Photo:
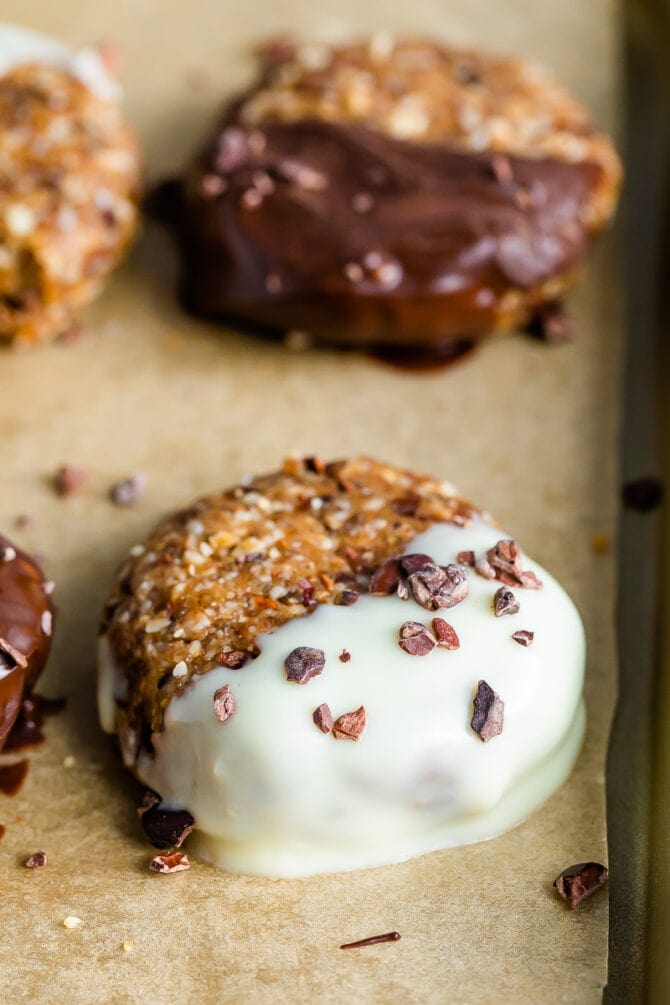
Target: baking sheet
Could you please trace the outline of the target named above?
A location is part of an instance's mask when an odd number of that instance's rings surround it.
[[[142,240],[101,301],[85,317],[92,334],[75,344],[0,355],[0,525],[25,546],[44,553],[59,609],[55,650],[42,690],[68,696],[67,710],[48,724],[48,742],[33,754],[29,779],[16,799],[1,798],[3,891],[0,901],[0,999],[15,1002],[249,1002],[362,1000],[366,1002],[597,1002],[606,979],[607,897],[601,893],[570,914],[550,889],[554,876],[572,861],[606,859],[603,764],[614,696],[614,548],[599,554],[590,547],[593,534],[613,535],[617,492],[616,441],[621,316],[616,294],[613,240],[601,243],[571,304],[578,323],[575,344],[552,349],[518,336],[491,343],[450,371],[421,375],[398,372],[361,356],[319,350],[298,353],[191,321],[180,312],[173,295],[174,257],[166,235],[147,224]],[[434,854],[394,867],[308,881],[270,881],[227,875],[197,861],[187,873],[161,877],[147,873],[151,851],[141,838],[135,814],[135,787],[120,765],[113,743],[99,732],[93,703],[96,621],[116,564],[161,513],[204,491],[231,483],[244,473],[273,468],[292,450],[334,457],[362,451],[448,478],[483,506],[568,588],[584,616],[589,644],[587,742],[569,784],[530,821],[491,843]],[[382,26],[505,49],[546,61],[586,101],[605,128],[615,126],[618,86],[618,12],[613,0],[576,5],[554,0],[370,2],[172,2],[120,0],[115,4],[4,0],[2,15],[80,43],[108,36],[124,42],[128,113],[143,135],[151,176],[179,168],[225,92],[244,83],[251,68],[247,47],[257,36],[298,26],[305,37],[337,37]],[[136,469],[147,472],[150,486],[142,504],[128,512],[113,508],[105,496],[110,483]],[[49,490],[48,475],[63,461],[89,468],[92,481],[79,495],[60,501]],[[403,935],[399,943],[342,954],[339,943],[395,928]],[[46,870],[24,870],[20,862],[39,847],[50,856]],[[11,530],[19,512],[35,517],[31,528]],[[68,914],[83,919],[77,930],[62,927]]]
[[[621,525],[620,591],[621,693],[608,765],[611,847],[610,860],[620,879],[612,889],[614,920],[610,934],[610,984],[620,992],[612,1001],[643,1001],[660,1005],[670,999],[670,964],[666,947],[670,922],[670,745],[668,741],[668,718],[670,711],[670,623],[664,616],[669,581],[667,557],[670,552],[667,488],[670,484],[670,411],[667,406],[669,381],[667,263],[669,222],[670,132],[667,111],[670,98],[670,68],[666,59],[670,37],[670,10],[662,0],[638,0],[628,8],[628,108],[633,110],[627,131],[630,167],[625,232],[629,339],[626,361],[626,397],[623,445],[624,477],[661,476],[666,486],[665,506],[651,514],[625,513]],[[637,564],[636,585],[626,573],[632,560]]]
[[[607,763],[607,793],[611,912],[607,1005],[667,1002],[670,998],[670,968],[667,951],[668,916],[669,830],[667,715],[670,707],[670,634],[661,635],[670,537],[662,544],[660,523],[668,521],[662,510],[645,514],[624,509],[620,519],[618,613],[620,674],[619,696]],[[667,394],[670,359],[666,350],[668,306],[664,265],[667,248],[670,72],[666,58],[670,39],[670,10],[664,0],[637,0],[626,5],[626,141],[627,182],[622,210],[627,339],[621,438],[622,480],[661,475],[669,485]]]

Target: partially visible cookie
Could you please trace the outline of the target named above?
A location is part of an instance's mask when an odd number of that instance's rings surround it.
[[[52,584],[48,583],[34,560],[4,536],[0,535],[0,750],[21,710],[22,700],[29,695],[48,658],[51,645],[54,612],[51,597]]]
[[[191,311],[209,318],[277,330],[301,329],[320,339],[342,344],[424,346],[508,329],[529,321],[544,304],[555,301],[574,281],[594,235],[606,224],[614,210],[621,178],[620,164],[610,140],[598,130],[578,102],[533,63],[378,33],[366,42],[334,48],[324,45],[271,47],[265,51],[258,82],[231,104],[186,176],[174,221],[182,253],[183,297]]]
[[[579,616],[563,589],[485,516],[440,481],[365,458],[325,465],[314,458],[287,462],[282,470],[205,498],[165,519],[131,554],[118,576],[103,619],[99,661],[99,712],[104,729],[118,734],[125,763],[150,789],[139,812],[146,836],[159,848],[179,847],[187,837],[199,854],[225,868],[271,876],[299,876],[378,865],[493,836],[527,816],[568,777],[583,735],[584,638]]]
[[[22,28],[0,24],[0,339],[30,343],[45,340],[63,332],[72,324],[78,310],[94,298],[125,251],[136,229],[139,174],[139,149],[134,135],[126,124],[119,108],[120,90],[96,49],[74,53],[59,43]]]

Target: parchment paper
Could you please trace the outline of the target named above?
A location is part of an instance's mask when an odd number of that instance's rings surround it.
[[[0,526],[27,547],[44,553],[59,609],[55,648],[42,690],[68,699],[67,711],[49,722],[47,743],[32,754],[29,780],[13,801],[0,795],[2,887],[0,898],[0,1000],[7,1002],[379,1002],[597,1002],[606,978],[607,899],[602,893],[571,914],[550,888],[555,875],[571,862],[606,859],[602,768],[614,693],[613,550],[599,555],[589,546],[594,533],[612,534],[616,496],[615,444],[620,322],[611,238],[601,244],[571,304],[578,323],[575,344],[551,349],[518,335],[491,343],[451,370],[426,375],[399,373],[364,357],[320,350],[299,353],[195,323],[178,309],[173,294],[174,256],[167,236],[147,224],[142,240],[101,301],[85,317],[93,334],[76,344],[0,355]],[[451,479],[468,496],[485,507],[567,586],[583,614],[588,636],[588,738],[569,785],[527,823],[493,842],[427,856],[403,865],[319,880],[270,882],[225,874],[197,861],[186,874],[149,875],[150,849],[141,836],[135,813],[136,788],[122,768],[113,742],[99,732],[94,705],[95,627],[114,567],[161,513],[202,492],[231,483],[244,473],[273,468],[292,449],[332,457],[363,451]],[[305,37],[336,37],[377,27],[422,32],[530,55],[548,63],[585,100],[605,127],[612,127],[617,103],[617,12],[613,0],[577,4],[556,0],[381,0],[170,2],[4,0],[2,16],[83,43],[111,36],[126,46],[127,111],[144,138],[151,177],[180,167],[225,92],[244,83],[249,70],[248,44],[259,35],[297,27]],[[149,474],[146,500],[128,511],[113,508],[105,496],[111,482],[137,469]],[[69,500],[56,499],[47,477],[63,461],[91,469],[90,486]],[[399,943],[344,953],[339,943],[395,929],[403,935]],[[22,860],[41,847],[50,861],[43,870],[24,870]],[[19,512],[34,516],[32,528],[12,530]],[[83,919],[75,931],[61,924],[68,914]]]

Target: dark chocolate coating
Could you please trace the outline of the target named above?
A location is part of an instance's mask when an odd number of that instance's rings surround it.
[[[31,557],[0,534],[0,747],[1,749],[20,709],[22,700],[30,691],[47,660],[51,643],[51,632],[44,632],[43,616],[47,611],[53,619],[53,607],[50,597],[45,590],[45,581],[40,569]],[[3,560],[2,556],[9,548],[15,552],[15,557]]]
[[[174,221],[182,251],[182,289],[186,306],[198,315],[221,321],[234,319],[270,330],[302,329],[326,341],[368,346],[377,344],[424,345],[448,339],[479,336],[504,323],[506,313],[518,321],[542,299],[537,290],[547,279],[569,275],[583,260],[590,235],[581,217],[603,173],[598,164],[504,156],[487,153],[471,153],[444,145],[402,141],[363,126],[312,119],[263,125],[262,132],[228,127],[235,114],[233,108],[185,181]],[[511,291],[520,291],[523,307],[510,310],[502,298]]]

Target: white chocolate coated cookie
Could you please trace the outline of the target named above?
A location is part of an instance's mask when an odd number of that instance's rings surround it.
[[[584,730],[583,685],[585,646],[580,616],[560,584],[524,555],[523,568],[535,573],[543,583],[541,590],[509,586],[519,606],[518,613],[495,615],[493,598],[502,585],[469,569],[467,597],[449,609],[427,610],[410,597],[364,595],[352,606],[319,605],[312,614],[295,619],[259,639],[260,656],[241,670],[220,667],[201,677],[167,707],[163,731],[153,735],[154,755],[142,751],[134,769],[139,778],[161,795],[163,808],[189,810],[196,822],[190,845],[196,853],[228,870],[274,877],[296,877],[382,865],[439,849],[487,839],[515,825],[545,801],[567,778],[578,754]],[[477,517],[468,528],[439,522],[413,540],[405,552],[429,554],[440,566],[452,563],[466,550],[481,558],[501,539],[500,531]],[[431,627],[433,617],[442,617],[457,633],[459,649],[436,646],[424,656],[410,655],[399,646],[399,628],[409,620]],[[472,726],[473,702],[480,681],[485,681],[503,704],[502,725],[485,743]],[[105,727],[112,731],[120,681],[103,636],[101,651],[100,705]],[[355,741],[322,731],[314,722],[314,710],[325,704],[335,718],[364,708],[364,726]],[[302,684],[287,680],[286,659],[299,646],[324,652],[323,670]],[[533,632],[530,646],[511,637],[516,632]],[[214,698],[233,695],[224,712]],[[351,655],[347,662],[339,660],[344,649]]]

